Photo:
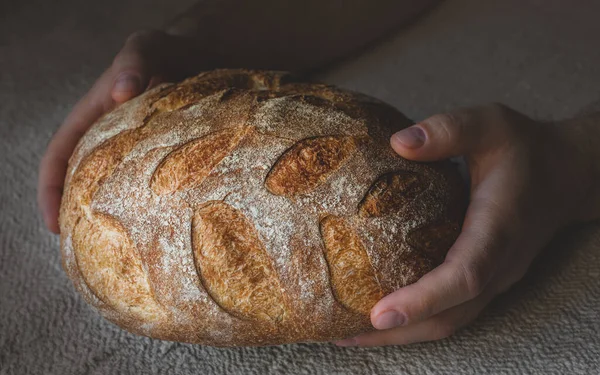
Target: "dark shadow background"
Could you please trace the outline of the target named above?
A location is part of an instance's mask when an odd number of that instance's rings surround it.
[[[104,321],[78,297],[60,266],[58,239],[46,231],[38,215],[35,200],[38,162],[50,137],[76,101],[110,63],[125,37],[135,29],[159,26],[194,1],[190,0],[16,1],[0,1],[0,374],[21,373],[58,374],[155,373],[198,373],[241,374],[496,373],[596,373],[600,365],[600,231],[597,223],[562,233],[519,285],[496,300],[475,324],[445,341],[410,346],[367,349],[342,349],[329,344],[305,344],[276,347],[220,349],[151,340],[131,335]],[[573,115],[585,106],[600,99],[599,1],[584,0],[572,2],[557,0],[511,0],[501,1],[449,0],[411,26],[360,55],[321,74],[319,78],[384,99],[416,119],[457,106],[498,100],[538,118],[555,119]]]

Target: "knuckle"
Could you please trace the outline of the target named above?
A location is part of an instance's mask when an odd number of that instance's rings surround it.
[[[488,272],[481,265],[474,262],[470,262],[462,266],[462,275],[461,275],[466,293],[468,298],[472,299],[480,295],[483,291],[487,283],[488,275],[487,277]]]
[[[510,112],[511,110],[509,107],[499,102],[492,102],[486,105],[488,111],[497,115],[501,116],[506,114]]]
[[[115,57],[113,61],[113,65],[119,65],[123,63],[127,63],[131,58],[132,56],[145,57],[154,52],[156,45],[165,43],[166,34],[164,32],[156,30],[139,30],[129,35],[120,51]]]
[[[125,51],[124,53],[125,48],[123,48],[114,58],[112,62],[112,66],[113,68],[122,64],[125,60]]]
[[[505,130],[509,132],[513,129],[514,122],[516,112],[504,105],[500,103],[490,103],[487,109],[490,113],[491,117],[499,120],[499,122]]]
[[[416,308],[413,310],[408,309],[404,312],[408,325],[412,322],[420,321],[425,319],[435,314],[436,310],[433,302],[430,298],[426,297],[422,297],[416,305]]]
[[[500,132],[499,136],[509,139],[521,136],[526,127],[522,125],[531,123],[531,120],[526,116],[501,103],[495,102],[487,105],[486,108],[488,114],[489,112],[489,117],[497,120],[497,127]]]
[[[433,125],[439,127],[445,127],[452,126],[456,125],[459,120],[455,114],[449,113],[445,113],[441,114],[437,114],[429,118],[429,122]]]
[[[443,114],[438,114],[431,117],[428,122],[432,127],[432,129],[435,133],[436,136],[442,138],[441,140],[451,143],[460,138],[464,128],[463,123],[460,117],[455,114],[449,113]]]
[[[406,298],[394,302],[392,308],[399,313],[403,321],[403,325],[409,325],[416,322],[424,320],[434,315],[437,311],[435,301],[430,292],[423,288],[420,288],[416,285],[413,286],[417,289],[412,289],[413,292]]]

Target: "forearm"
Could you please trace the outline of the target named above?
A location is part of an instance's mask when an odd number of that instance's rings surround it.
[[[167,33],[192,37],[201,44],[202,54],[208,54],[216,67],[240,67],[304,71],[324,65],[349,54],[412,20],[423,11],[435,4],[439,0],[384,0],[380,1],[362,0],[338,1],[308,0],[298,1],[262,0],[249,1],[231,0],[202,0],[167,26]]]

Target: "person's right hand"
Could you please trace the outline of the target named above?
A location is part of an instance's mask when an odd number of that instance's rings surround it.
[[[434,115],[391,136],[391,146],[402,157],[419,162],[430,162],[464,155],[470,178],[470,199],[460,234],[440,265],[414,283],[394,291],[376,304],[371,311],[371,321],[377,330],[337,342],[341,346],[365,346],[402,345],[445,338],[473,321],[493,298],[509,289],[523,277],[534,260],[556,233],[570,225],[600,218],[600,196],[598,191],[600,135],[597,118],[545,122],[537,121],[503,105],[493,104],[455,110],[450,113]]]
[[[189,38],[169,35],[159,31],[144,31],[134,33],[129,37],[109,68],[103,73],[90,90],[76,105],[52,138],[40,163],[37,198],[39,207],[46,225],[53,233],[59,233],[58,215],[68,161],[79,140],[91,125],[102,115],[115,107],[166,80],[177,80],[205,68],[198,57],[198,50]]]

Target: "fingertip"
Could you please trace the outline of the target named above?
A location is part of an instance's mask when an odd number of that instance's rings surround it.
[[[346,338],[348,339],[339,340],[334,343],[336,346],[343,347],[347,347],[359,345],[356,338]]]
[[[57,217],[56,217],[53,219],[47,216],[44,219],[46,226],[52,233],[56,234],[60,234],[60,230]]]
[[[406,316],[398,311],[392,310],[388,310],[378,314],[374,314],[371,319],[374,327],[379,330],[384,330],[404,325],[406,322]]]
[[[42,216],[44,223],[48,230],[55,234],[60,234],[60,230],[58,222],[58,210],[55,210],[51,208],[49,209],[48,207],[44,207],[42,210]]]
[[[411,290],[415,288],[415,284],[411,284],[395,291],[385,296],[372,307],[370,314],[370,318],[373,325],[376,329],[384,329],[391,328],[391,326],[405,325],[408,323],[407,308],[407,303],[410,299],[407,300],[407,295],[409,296],[414,292]]]
[[[111,93],[113,100],[118,103],[122,103],[140,94],[144,89],[141,78],[137,75],[130,72],[122,72],[115,79]]]
[[[390,144],[392,148],[396,153],[405,158],[411,160],[423,160],[423,155],[427,150],[427,144],[428,138],[427,133],[423,127],[419,124],[416,124],[393,134],[390,139]]]
[[[58,221],[60,207],[62,195],[62,188],[46,188],[39,196],[38,203],[43,221],[48,230],[56,234],[60,234],[60,229]]]
[[[372,308],[370,312],[370,318],[372,323],[375,328],[377,328],[377,324],[376,322],[378,317],[386,312],[394,309],[394,304],[393,300],[395,295],[397,291],[386,296],[376,303]]]
[[[423,146],[426,142],[427,136],[423,128],[417,124],[410,127],[404,129],[392,135],[391,139],[391,143],[399,148],[413,149],[417,149]]]

